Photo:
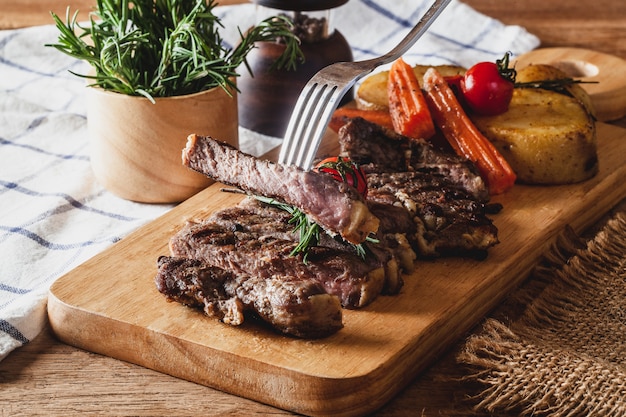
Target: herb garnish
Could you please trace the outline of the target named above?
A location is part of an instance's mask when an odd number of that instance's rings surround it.
[[[317,245],[319,241],[320,234],[323,229],[315,222],[310,219],[306,214],[296,207],[276,200],[272,198],[254,195],[254,198],[266,204],[271,205],[288,212],[291,216],[289,223],[294,225],[294,232],[299,232],[299,244],[291,251],[290,256],[294,256],[300,253],[303,253],[303,262],[307,264],[308,253],[310,248]],[[345,242],[352,246],[358,256],[365,260],[367,253],[366,245],[360,244],[356,245],[348,242]],[[373,243],[378,243],[379,241],[369,236],[366,241]]]
[[[586,81],[574,79],[569,77],[554,79],[546,80],[542,80],[527,82],[516,82],[515,85],[516,88],[539,88],[559,92],[566,90],[567,86],[574,84],[584,84],[597,83],[597,81]]]

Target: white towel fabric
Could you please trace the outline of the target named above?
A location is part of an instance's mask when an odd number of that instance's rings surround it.
[[[51,25],[23,29],[0,31],[0,361],[13,350],[37,336],[46,323],[46,298],[49,287],[57,278],[151,220],[171,209],[171,205],[139,204],[121,199],[104,190],[96,181],[90,169],[84,95],[85,81],[68,72],[86,73],[86,64],[43,45],[57,41],[58,31]],[[411,63],[471,65],[482,60],[494,61],[510,50],[514,55],[529,51],[539,45],[538,39],[521,27],[505,25],[479,13],[462,3],[454,1],[404,58]],[[353,0],[335,10],[336,25],[352,46],[355,59],[365,59],[385,53],[403,37],[430,5],[430,0]],[[238,41],[238,27],[245,31],[255,20],[255,5],[246,4],[235,6],[221,6],[215,9],[225,26],[221,37],[232,46]],[[240,129],[241,150],[259,155],[280,144],[280,140]]]

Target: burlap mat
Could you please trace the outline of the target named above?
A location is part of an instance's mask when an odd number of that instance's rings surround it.
[[[620,213],[608,222],[600,232],[583,247],[575,247],[576,240],[562,242],[550,261],[537,272],[530,286],[518,292],[519,298],[513,302],[495,318],[488,319],[481,329],[468,338],[457,358],[458,362],[471,366],[468,381],[480,382],[486,388],[475,398],[478,410],[495,413],[515,410],[522,415],[565,416],[626,416],[626,213]],[[526,306],[515,313],[516,304]]]

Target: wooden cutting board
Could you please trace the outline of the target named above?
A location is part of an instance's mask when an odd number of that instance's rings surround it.
[[[344,416],[361,415],[379,408],[502,300],[505,295],[522,281],[567,225],[580,232],[595,222],[626,195],[626,130],[605,124],[598,124],[600,172],[596,177],[581,184],[550,187],[515,186],[513,190],[495,200],[504,204],[504,210],[493,218],[499,230],[500,244],[491,250],[487,260],[447,259],[418,262],[415,272],[406,278],[402,293],[396,296],[381,296],[370,305],[358,311],[344,311],[344,329],[323,340],[302,340],[278,335],[251,320],[236,329],[176,303],[167,303],[154,284],[157,256],[168,254],[167,241],[187,219],[203,217],[220,208],[236,204],[242,197],[220,191],[221,184],[215,184],[60,278],[51,286],[48,308],[52,329],[61,340],[69,344],[302,414]],[[331,140],[326,146],[336,146]]]

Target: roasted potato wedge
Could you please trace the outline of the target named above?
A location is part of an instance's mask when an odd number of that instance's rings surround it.
[[[533,88],[516,88],[508,112],[495,116],[470,116],[480,131],[492,141],[517,174],[518,183],[552,185],[574,183],[589,179],[597,173],[598,169],[596,131],[593,117],[584,105],[575,97],[552,91]]]
[[[357,107],[364,110],[388,110],[388,95],[387,86],[389,75],[389,71],[382,71],[366,78],[360,85],[357,90],[355,100]],[[434,67],[444,76],[450,76],[465,73],[465,68],[457,66],[443,65]],[[418,80],[421,84],[424,74],[428,68],[433,66],[417,65],[413,67]]]

